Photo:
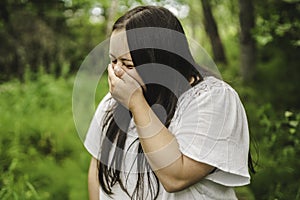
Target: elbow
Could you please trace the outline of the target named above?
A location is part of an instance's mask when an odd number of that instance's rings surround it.
[[[186,181],[180,180],[172,180],[174,181],[170,181],[166,183],[162,183],[163,186],[165,190],[169,193],[173,193],[181,191],[189,187],[190,185],[185,182]]]
[[[182,189],[177,188],[173,187],[165,187],[164,185],[164,189],[169,193],[173,193],[181,191]]]
[[[193,179],[194,178],[188,179],[186,177],[184,178],[172,178],[168,177],[168,179],[162,180],[161,179],[161,183],[166,191],[169,193],[172,193],[179,192],[186,189],[191,186],[200,181],[205,177],[203,176],[204,177]]]

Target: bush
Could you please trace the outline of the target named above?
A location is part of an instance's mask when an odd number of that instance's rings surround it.
[[[0,136],[0,176],[0,199],[6,200],[17,199],[55,199],[59,200],[72,199],[77,200],[87,199],[87,173],[90,156],[83,146],[75,129],[72,114],[72,90],[74,77],[56,79],[52,76],[42,74],[34,81],[27,80],[23,83],[16,81],[11,81],[0,85],[0,93],[1,97],[0,102]],[[100,91],[98,96],[103,96],[106,91]]]

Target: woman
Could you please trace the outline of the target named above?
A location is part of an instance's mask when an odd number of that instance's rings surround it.
[[[246,114],[237,94],[229,85],[209,74],[196,64],[191,55],[183,29],[177,18],[165,8],[153,6],[140,6],[129,11],[117,20],[113,26],[109,49],[111,62],[108,67],[109,92],[100,103],[90,126],[85,142],[86,147],[93,157],[90,164],[89,175],[89,189],[90,199],[155,199],[237,199],[232,187],[249,184],[250,180],[248,168],[249,135]],[[249,162],[251,167],[251,156]]]

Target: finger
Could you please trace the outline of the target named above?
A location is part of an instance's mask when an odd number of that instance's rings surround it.
[[[124,83],[130,85],[130,90],[132,93],[136,91],[137,89],[141,87],[141,86],[136,79],[135,79],[127,73],[124,70],[124,73],[121,78],[121,81],[122,79]]]
[[[117,66],[115,66],[114,71],[114,72],[117,77],[121,78],[125,72],[121,67]]]
[[[114,72],[113,68],[111,64],[109,64],[107,69],[108,71],[108,75],[109,79],[111,82],[117,79],[118,77],[117,78]]]
[[[107,68],[108,74],[107,79],[110,92],[111,92],[111,85],[112,87],[111,82],[111,76],[110,75],[111,73],[109,67],[110,69],[111,65],[110,63]]]
[[[131,76],[123,70],[124,71],[120,73],[122,73],[122,76],[120,78],[125,82],[135,81],[136,83],[136,80]]]
[[[111,93],[114,89],[113,90],[114,84],[112,83],[115,83],[117,78],[115,75],[111,64],[109,64],[107,69],[108,71],[108,78],[109,90]]]
[[[108,73],[108,81],[111,81],[110,75],[109,68],[111,64],[109,64],[107,69]]]
[[[144,87],[145,87],[144,81],[142,80],[140,76],[134,76],[136,77],[132,76],[130,75],[132,74],[128,73],[131,77],[135,79],[139,84],[140,85],[145,89]],[[134,68],[130,70],[134,71],[133,72],[133,74],[139,74],[136,69],[137,68]]]

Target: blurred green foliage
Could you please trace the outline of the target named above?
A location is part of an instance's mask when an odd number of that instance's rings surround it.
[[[84,148],[77,134],[72,117],[72,90],[74,78],[60,78],[56,79],[50,75],[43,74],[38,76],[37,80],[33,81],[28,80],[23,83],[17,81],[13,81],[5,83],[0,86],[0,109],[1,113],[0,118],[0,167],[0,199],[6,200],[17,199],[79,199],[77,200],[87,199],[87,175],[88,165],[90,157]],[[103,96],[105,91],[98,94]]]
[[[266,87],[256,83],[245,83],[237,76],[235,68],[228,68],[223,71],[223,78],[233,86],[237,91],[245,107],[248,118],[251,142],[251,152],[253,157],[256,173],[251,175],[251,183],[249,186],[236,189],[239,199],[262,199],[266,200],[283,199],[300,199],[300,187],[299,182],[300,178],[300,174],[298,170],[300,166],[300,161],[298,158],[300,154],[300,113],[298,108],[298,104],[291,104],[286,102],[299,100],[297,93],[290,99],[286,99],[282,97],[282,93],[276,93],[274,90],[260,87]],[[281,102],[276,101],[276,98],[283,99]],[[290,83],[286,83],[288,86]]]
[[[259,140],[259,145],[260,155],[258,169],[258,174],[254,176],[251,188],[256,192],[256,196],[265,199],[300,199],[300,188],[298,180],[300,179],[300,174],[298,170],[300,165],[300,160],[296,158],[300,153],[300,133],[299,131],[300,113],[294,113],[290,111],[286,111],[277,117],[270,104],[267,104],[258,110],[257,116],[259,119],[260,131],[265,134]]]

